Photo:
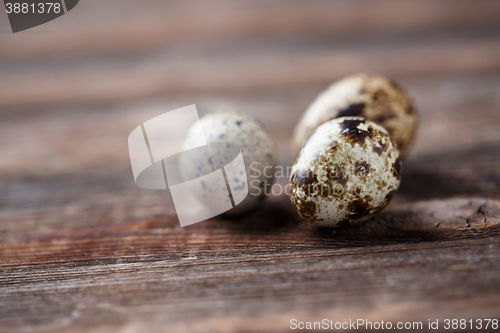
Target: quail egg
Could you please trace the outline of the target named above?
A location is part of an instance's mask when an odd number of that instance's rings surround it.
[[[246,175],[241,175],[228,179],[229,183],[233,182],[239,186],[248,186],[248,194],[245,199],[224,214],[226,216],[233,216],[247,213],[254,209],[265,197],[273,183],[277,158],[277,149],[276,145],[262,123],[249,115],[233,111],[221,111],[208,114],[200,119],[201,131],[194,127],[191,128],[186,137],[184,147],[190,147],[192,142],[199,142],[198,136],[203,134],[210,147],[209,150],[198,150],[195,163],[188,153],[181,158],[182,172],[189,179],[195,178],[197,173],[206,173],[210,171],[219,169],[231,162],[241,149]],[[205,158],[200,158],[199,153],[205,154]],[[210,197],[205,199],[210,204]]]
[[[344,78],[334,83],[316,98],[305,113],[294,130],[293,149],[296,154],[307,139],[315,130],[320,125],[331,119],[348,116],[359,116],[375,122],[386,129],[395,142],[402,156],[407,154],[416,134],[418,123],[418,116],[412,100],[399,84],[383,76],[374,74],[359,74]]]
[[[290,194],[292,203],[299,214],[306,220],[318,226],[329,227],[351,225],[367,220],[385,207],[398,188],[401,180],[402,170],[402,165],[399,152],[386,129],[372,121],[359,117],[343,117],[328,121],[317,128],[304,145],[296,159],[291,171],[290,182]]]

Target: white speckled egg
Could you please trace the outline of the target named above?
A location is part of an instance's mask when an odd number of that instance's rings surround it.
[[[246,178],[236,180],[245,182],[248,187],[248,196],[240,203],[224,214],[226,216],[232,216],[246,213],[254,209],[266,196],[274,180],[275,168],[277,161],[277,149],[276,145],[263,125],[253,117],[245,114],[233,111],[220,111],[206,115],[200,119],[203,132],[207,142],[225,142],[232,143],[237,148],[241,148],[246,172]],[[182,161],[182,173],[189,174],[189,178],[194,178],[192,174],[211,167],[213,162],[215,169],[221,168],[231,161],[237,154],[224,149],[216,151],[212,149],[202,161],[205,165],[196,165],[187,160]],[[186,137],[184,147],[190,147],[192,142],[199,142],[197,137],[201,132],[192,126]],[[198,164],[200,160],[197,156]]]
[[[326,90],[318,96],[305,113],[294,130],[293,145],[294,152],[297,153],[307,139],[315,130],[320,125],[332,119],[347,116],[358,116],[371,120],[385,128],[389,133],[397,145],[402,157],[406,155],[415,137],[418,125],[418,116],[413,103],[405,91],[395,82],[381,75],[369,74],[359,74],[347,77],[334,83]]]
[[[290,186],[291,200],[298,213],[306,220],[318,226],[331,227],[355,224],[366,220],[384,208],[398,188],[401,180],[402,165],[399,152],[393,143],[387,131],[382,127],[373,122],[360,117],[344,117],[331,120],[318,127],[305,143],[296,160],[291,171]]]

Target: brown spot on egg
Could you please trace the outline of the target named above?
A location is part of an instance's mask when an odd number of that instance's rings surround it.
[[[372,98],[374,102],[381,102],[383,103],[390,102],[388,93],[384,90],[382,89],[378,89],[373,93]]]
[[[416,111],[414,105],[411,103],[409,103],[406,109],[406,113],[410,115],[412,115],[416,114]]]
[[[379,146],[380,147],[376,146],[373,147],[373,151],[377,153],[380,156],[386,150],[387,146],[387,145],[382,142],[382,140],[379,140],[378,142]]]
[[[359,125],[365,123],[365,120],[362,118],[358,118],[356,119],[352,118],[344,120],[341,124],[341,131],[342,129],[341,135],[347,138],[349,142],[353,145],[357,143],[363,145],[367,137],[371,138],[373,134],[373,128],[369,127],[365,130],[359,128]]]
[[[381,147],[374,146],[373,149],[373,151],[379,155],[380,156],[382,154],[383,150]]]
[[[320,190],[318,194],[323,197],[326,198],[330,197],[334,192],[333,188],[332,188],[331,184],[327,183],[323,183],[319,185]]]
[[[343,186],[345,186],[349,179],[349,177],[346,172],[343,168],[337,165],[330,167],[327,166],[326,169],[327,177],[331,180],[340,184]]]
[[[374,121],[378,123],[383,125],[387,120],[391,119],[396,117],[397,116],[389,111],[384,112],[386,113],[382,113],[375,117],[374,116]]]
[[[363,113],[365,107],[365,103],[354,103],[356,104],[351,104],[346,108],[338,112],[338,117],[357,116],[361,116]]]
[[[365,119],[359,118],[354,118],[356,119],[351,118],[350,119],[346,119],[342,121],[340,125],[342,130],[342,131],[349,130],[357,130],[359,125],[365,123]]]
[[[402,173],[402,163],[401,158],[398,157],[394,163],[392,167],[393,171],[393,174],[398,180],[401,179]]]
[[[359,219],[369,214],[369,206],[364,200],[358,199],[359,200],[355,200],[348,205],[348,209],[350,210],[351,214],[351,218]]]
[[[378,181],[376,182],[377,186],[377,189],[380,191],[387,186],[387,182],[383,180]]]
[[[308,169],[306,170],[298,170],[293,173],[291,180],[292,186],[303,189],[305,191],[310,188],[318,182],[316,175],[309,170]]]
[[[297,211],[304,219],[309,220],[315,220],[315,216],[317,211],[317,208],[315,203],[311,201],[302,201],[299,203],[295,203],[294,201],[294,206],[296,207]]]
[[[363,187],[359,185],[355,187],[354,193],[359,196],[360,195],[363,193]]]
[[[355,172],[358,177],[366,177],[370,171],[371,170],[371,166],[365,161],[356,161],[355,166],[356,171]]]
[[[384,124],[387,120],[397,117],[393,110],[392,104],[393,100],[389,95],[384,89],[379,89],[373,93],[372,97],[373,103],[379,112],[374,116],[371,119],[379,124]]]

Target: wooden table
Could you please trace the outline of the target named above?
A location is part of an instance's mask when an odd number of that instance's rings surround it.
[[[0,331],[81,332],[213,332],[290,331],[290,321],[346,321],[423,322],[438,320],[442,331],[445,319],[500,318],[500,2],[496,0],[417,1],[382,0],[378,1],[181,1],[85,0],[66,16],[23,33],[11,34],[3,11],[0,18]],[[362,71],[379,72],[393,77],[406,87],[417,103],[422,118],[419,135],[409,158],[405,161],[402,186],[392,202],[376,219],[349,229],[323,230],[308,225],[297,215],[286,195],[271,195],[259,210],[238,220],[213,219],[181,229],[168,191],[145,191],[134,184],[127,149],[127,135],[142,122],[176,108],[195,103],[202,114],[227,107],[251,114],[264,123],[279,146],[282,167],[294,162],[290,147],[291,131],[308,104],[331,80]],[[288,179],[280,178],[276,184],[285,185]]]

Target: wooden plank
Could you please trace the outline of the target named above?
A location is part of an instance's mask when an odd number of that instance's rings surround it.
[[[40,331],[133,330],[194,332],[229,331],[288,331],[290,319],[317,320],[328,318],[340,321],[360,318],[389,321],[423,321],[455,317],[473,319],[497,315],[500,307],[498,281],[500,226],[499,168],[498,99],[496,93],[500,82],[495,75],[459,78],[405,80],[404,84],[415,96],[422,112],[421,134],[412,156],[405,164],[403,185],[390,206],[373,221],[356,227],[334,231],[317,229],[303,222],[294,211],[286,195],[273,196],[256,212],[237,221],[215,219],[185,228],[178,226],[170,199],[157,191],[147,191],[136,188],[130,177],[125,143],[120,141],[141,117],[146,118],[170,106],[159,102],[149,110],[141,106],[86,112],[45,112],[34,118],[22,115],[5,117],[0,134],[2,140],[17,133],[9,148],[0,150],[3,174],[0,189],[0,258],[0,323],[10,331],[36,328]],[[288,137],[294,122],[318,88],[311,87],[296,93],[275,91],[255,95],[218,97],[244,110],[252,110],[270,129],[284,154],[282,162],[285,166],[294,159],[288,151]],[[35,140],[52,151],[28,157],[25,153]],[[118,114],[125,120],[87,132],[83,131],[99,119],[109,125]],[[80,158],[69,164],[51,165],[51,161],[66,158],[72,155]],[[57,150],[58,141],[75,147],[76,151]],[[93,149],[89,150],[77,143],[88,141]],[[275,114],[292,114],[286,122]],[[470,112],[470,105],[476,105],[477,115]],[[113,159],[101,160],[104,155],[115,155]],[[442,146],[436,150],[436,140],[441,140]],[[137,110],[147,110],[138,118]],[[91,163],[80,167],[78,161]]]
[[[203,0],[193,0],[178,2],[169,2],[153,0],[137,2],[130,0],[113,1],[109,0],[105,2],[88,0],[80,4],[70,15],[33,30],[43,32],[58,31],[49,38],[40,38],[40,34],[22,33],[22,37],[10,38],[3,36],[0,60],[43,59],[112,55],[138,53],[188,42],[215,43],[226,40],[234,41],[244,39],[288,37],[297,35],[350,37],[381,34],[405,34],[419,32],[435,33],[440,30],[460,30],[466,32],[476,29],[490,29],[498,24],[500,16],[500,4],[494,0],[419,1],[415,0],[402,2],[395,0],[367,1],[338,1],[316,0],[306,2],[277,0],[269,1],[239,1],[236,5],[233,1],[223,0],[211,1],[209,5]],[[5,31],[9,30],[6,18],[0,28]]]
[[[162,56],[157,59],[117,60],[110,64],[108,60],[76,63],[70,66],[40,67],[33,68],[21,66],[7,71],[0,79],[0,109],[7,109],[12,107],[37,108],[55,104],[111,103],[127,99],[146,98],[168,94],[192,92],[214,92],[237,91],[309,84],[327,84],[340,77],[362,71],[380,72],[390,76],[398,76],[446,74],[486,73],[500,70],[500,45],[497,37],[480,40],[459,40],[446,43],[436,40],[388,45],[382,48],[377,44],[355,47],[351,46],[343,48],[334,46],[303,51],[288,52],[288,48],[260,48],[252,55],[239,54],[227,57],[222,50],[215,56],[207,57],[203,54],[179,58],[175,54]]]
[[[10,248],[21,255],[20,265],[5,265],[2,269],[2,327],[36,327],[40,330],[82,330],[101,325],[126,329],[139,325],[149,329],[180,326],[180,331],[225,331],[224,326],[253,332],[254,318],[259,318],[258,329],[269,331],[288,331],[289,319],[309,320],[363,318],[367,317],[373,320],[422,320],[460,316],[468,318],[496,317],[499,307],[498,266],[498,229],[473,228],[460,234],[463,240],[454,239],[446,232],[410,232],[400,238],[388,237],[386,233],[374,243],[374,235],[356,228],[334,234],[311,229],[305,224],[296,225],[290,218],[280,221],[281,211],[259,217],[274,215],[273,224],[261,229],[252,224],[210,222],[186,229],[154,228],[150,220],[122,226],[122,232],[115,233],[110,229],[97,236],[91,228],[77,239],[68,235],[45,242],[29,242],[26,248]],[[22,253],[33,253],[40,252],[36,258],[22,258]],[[400,306],[397,312],[390,311]]]

